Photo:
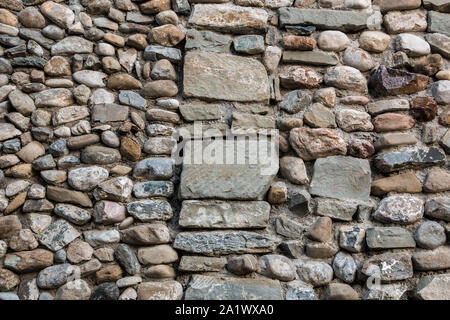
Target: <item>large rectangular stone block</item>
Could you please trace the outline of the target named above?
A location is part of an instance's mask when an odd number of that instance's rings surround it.
[[[187,53],[185,57],[184,70],[184,96],[191,97],[201,98],[209,100],[222,100],[246,102],[257,101],[268,101],[270,94],[269,82],[265,68],[258,60],[234,55],[220,53],[193,51]]]
[[[202,29],[202,28],[224,32],[243,34],[255,32],[260,33],[266,30],[267,26],[267,22],[269,17],[267,12],[262,9],[250,7],[242,7],[228,3],[226,4],[199,4],[195,5],[192,13],[189,19],[188,25]]]
[[[268,222],[270,213],[270,204],[264,201],[242,201],[230,202],[214,200],[206,201],[190,200],[183,201],[179,219],[180,226],[188,228],[217,228],[221,229],[230,228],[265,228]]]
[[[381,13],[378,11],[371,13],[356,11],[333,10],[327,9],[305,9],[289,7],[279,9],[280,26],[291,25],[301,25],[308,26],[313,25],[319,29],[327,29],[340,30],[345,32],[362,30],[377,24],[381,24]]]
[[[188,285],[185,295],[185,300],[281,300],[283,299],[281,287],[279,281],[267,279],[249,279],[225,277],[215,277],[200,275],[193,275]]]
[[[187,142],[184,148],[183,169],[181,176],[180,191],[181,199],[222,199],[245,200],[261,200],[268,189],[273,178],[277,174],[279,165],[277,144],[268,140],[243,140],[239,141],[227,140],[201,141],[195,140]]]

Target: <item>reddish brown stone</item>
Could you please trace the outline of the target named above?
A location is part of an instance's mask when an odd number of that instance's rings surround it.
[[[118,90],[127,90],[140,89],[142,86],[141,82],[130,75],[129,75],[125,73],[118,73],[111,75],[108,80],[108,88]]]
[[[368,85],[371,90],[371,93],[377,96],[408,94],[412,94],[426,89],[429,79],[429,77],[419,74],[411,73],[397,69],[389,68],[382,65],[371,75]]]
[[[287,49],[293,49],[303,51],[309,51],[313,50],[316,46],[316,42],[313,38],[304,36],[300,36],[290,35],[289,34],[284,36],[283,42],[283,46]]]
[[[428,97],[417,97],[412,100],[412,104],[411,111],[414,118],[418,121],[430,121],[432,120],[436,117],[438,109],[437,104],[432,98]]]
[[[322,128],[315,129],[305,128],[295,128],[290,131],[289,141],[292,147],[302,160],[309,160],[336,155],[345,155],[347,152],[347,147],[345,142],[334,130]]]
[[[163,46],[172,46],[176,45],[184,39],[185,35],[183,31],[175,25],[168,24],[162,26],[153,28],[149,36],[151,42],[156,43]]]
[[[389,192],[408,193],[417,193],[422,191],[422,187],[421,183],[418,179],[414,173],[410,171],[389,177],[378,179],[372,182],[371,189],[371,194],[378,196],[381,196]]]
[[[163,11],[170,10],[171,8],[171,4],[170,0],[151,0],[140,5],[140,8],[143,14],[154,14]]]
[[[364,159],[371,157],[375,152],[375,150],[374,145],[369,141],[365,140],[361,140],[357,139],[359,140],[354,140],[349,143],[348,146],[348,154],[351,156]]]
[[[385,113],[380,115],[379,115],[373,120],[374,128],[375,132],[384,132],[402,130],[407,130],[413,127],[415,122],[413,118],[409,116],[395,113]]]
[[[107,265],[96,272],[96,277],[97,283],[110,282],[114,282],[122,278],[122,270],[119,265]]]
[[[268,193],[268,202],[272,204],[278,204],[286,202],[287,198],[287,188],[284,182],[276,182],[272,184]]]
[[[309,229],[307,234],[308,238],[312,239],[313,240],[323,242],[327,242],[331,240],[332,236],[332,222],[331,218],[327,217],[319,217]]]

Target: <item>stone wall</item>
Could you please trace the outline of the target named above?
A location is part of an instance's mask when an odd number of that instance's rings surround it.
[[[450,299],[450,263],[450,175],[447,158],[450,151],[450,1],[446,0],[246,0],[153,0],[147,1],[113,0],[0,0],[0,300],[7,299],[376,299]],[[220,164],[194,158],[209,148],[246,160]],[[251,142],[280,150],[263,156],[250,147]],[[182,141],[184,162],[171,152]],[[222,136],[237,134],[223,146]]]

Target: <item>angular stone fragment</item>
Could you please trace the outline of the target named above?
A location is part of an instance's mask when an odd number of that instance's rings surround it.
[[[314,173],[310,188],[310,192],[315,195],[340,199],[350,199],[367,200],[370,193],[371,173],[370,166],[367,160],[359,159],[351,157],[335,156],[319,159],[314,163]]]
[[[427,27],[426,11],[422,10],[412,10],[408,11],[393,11],[388,13],[384,16],[383,23],[388,33],[392,34],[396,34],[404,32],[415,32],[426,31]]]
[[[241,279],[226,277],[216,277],[200,275],[193,275],[186,290],[185,297],[186,300],[209,300],[213,299],[226,300],[277,300],[282,299],[282,291],[279,281],[264,279]]]
[[[41,244],[53,251],[57,251],[63,248],[81,235],[79,232],[66,221],[61,218],[53,223],[43,232],[37,236]]]
[[[62,124],[74,121],[83,119],[89,116],[89,110],[87,107],[81,106],[71,106],[67,107],[61,108],[53,114],[53,125],[58,126]]]
[[[191,26],[201,29],[208,29],[222,32],[239,33],[260,33],[267,30],[268,14],[265,10],[257,8],[242,7],[227,3],[228,4],[196,4],[190,17],[188,23]]]
[[[398,252],[400,253],[386,253],[374,256],[368,259],[363,263],[361,271],[364,275],[370,277],[379,278],[383,282],[395,281],[407,279],[413,277],[413,267],[411,259],[411,255],[408,253]]]
[[[268,141],[263,141],[249,140],[249,146],[238,142],[231,144],[227,143],[224,147],[223,141],[216,140],[209,143],[205,142],[202,150],[205,150],[203,158],[199,161],[195,152],[199,146],[190,142],[185,145],[183,167],[180,189],[182,199],[188,199],[211,198],[245,200],[254,200],[261,199],[270,186],[273,177],[278,170],[278,157],[277,152],[273,149],[274,144]],[[265,157],[257,159],[257,164],[250,164],[249,159],[255,155],[253,154],[257,142],[260,148],[266,148]],[[223,149],[224,159],[210,159],[211,155],[205,151],[217,149]],[[228,164],[226,159],[231,159],[231,157],[241,159],[241,164]],[[214,165],[215,160],[219,161]]]
[[[325,285],[331,281],[333,277],[333,271],[332,267],[328,264],[324,262],[311,260],[302,260],[294,260],[294,263],[297,268],[297,272],[299,276],[300,280],[307,282],[314,286],[321,286]]]
[[[420,249],[414,252],[412,258],[414,269],[418,271],[422,271],[443,270],[450,268],[450,246],[441,246],[433,250],[424,250]]]
[[[346,155],[347,150],[345,141],[332,130],[323,128],[316,129],[302,128],[295,128],[290,131],[289,139],[292,147],[301,158],[306,161],[329,156],[336,155]]]
[[[0,141],[8,140],[9,139],[13,138],[22,134],[22,132],[14,127],[15,126],[9,123],[0,123]]]
[[[91,216],[91,215],[88,211],[69,204],[63,204],[59,203],[61,204],[56,204],[54,211],[55,214],[73,223],[78,225],[82,225],[86,223],[90,220]]]
[[[412,235],[412,234],[403,228],[397,227],[377,227],[373,228],[368,228],[366,231],[366,240],[367,246],[371,249],[385,249],[408,248],[414,248],[416,244]]]
[[[235,202],[213,201],[185,200],[182,204],[179,221],[180,226],[188,228],[217,228],[221,229],[236,228],[263,228],[267,226],[270,210],[268,203],[261,201],[246,202],[242,201]]]
[[[440,54],[447,59],[450,58],[450,37],[440,33],[433,33],[431,34],[426,34],[425,37],[426,41],[430,44],[432,51]]]
[[[133,170],[133,176],[136,178],[145,177],[152,180],[156,180],[160,179],[163,180],[170,179],[174,172],[174,160],[167,158],[148,158],[141,161],[136,164]]]
[[[450,222],[450,199],[447,197],[438,197],[427,200],[425,204],[425,214],[430,217],[437,219],[445,220]]]
[[[356,31],[367,28],[373,24],[380,23],[381,17],[380,13],[376,11],[372,13],[364,13],[353,11],[346,11],[323,9],[306,9],[289,7],[291,8],[280,8],[279,11],[280,26],[293,25],[309,26],[313,25],[320,29],[326,29],[338,30],[346,32],[351,31]]]
[[[432,147],[430,148],[403,148],[398,151],[387,152],[378,154],[374,160],[374,166],[382,172],[384,173],[398,171],[404,169],[422,168],[435,165],[442,165],[445,161],[445,153],[439,148]]]
[[[269,85],[266,71],[263,65],[254,59],[247,58],[218,53],[194,51],[186,53],[184,67],[184,95],[188,97],[236,101],[263,101],[269,99]]]
[[[89,191],[96,187],[100,183],[106,180],[109,174],[107,170],[101,167],[95,166],[81,168],[70,170],[68,174],[68,181],[70,186],[77,190],[85,191]]]
[[[369,114],[365,112],[349,109],[344,109],[337,112],[336,117],[336,121],[339,127],[343,130],[347,132],[358,131],[373,131],[373,126],[371,122],[371,118]]]
[[[182,232],[177,235],[172,246],[175,248],[183,251],[211,256],[226,254],[251,253],[255,253],[272,252],[278,244],[278,241],[271,237],[252,232],[240,231],[213,231],[209,232]]]
[[[416,287],[415,292],[416,297],[422,300],[450,300],[450,274],[446,274],[432,275],[422,277],[419,281]]]
[[[282,61],[288,63],[297,63],[313,65],[324,66],[332,66],[337,65],[339,61],[336,55],[332,53],[327,53],[320,51],[283,51]]]
[[[36,107],[64,107],[69,105],[73,102],[72,98],[72,94],[69,89],[60,88],[55,89],[50,89],[42,91],[38,93],[34,96]]]
[[[76,36],[69,36],[71,37],[66,37],[51,47],[51,51],[52,55],[67,55],[72,54],[93,53],[93,43],[83,38]]]
[[[229,53],[232,40],[230,37],[209,31],[200,31],[193,29],[189,29],[186,33],[186,40],[185,49],[188,50],[192,49],[195,50],[223,53]]]
[[[379,196],[390,192],[407,193],[417,193],[422,191],[422,185],[420,181],[413,172],[409,171],[407,172],[392,176],[378,179],[372,182],[371,189],[371,194]]]
[[[372,75],[369,81],[368,85],[372,92],[374,94],[378,96],[397,95],[402,94],[412,94],[424,90],[428,84],[429,78],[426,76],[420,74],[416,74],[396,69],[388,68],[383,65],[381,65]]]
[[[70,203],[87,207],[92,207],[92,203],[88,195],[84,193],[77,191],[62,188],[53,186],[48,186],[46,194],[48,199],[54,201],[61,202]]]
[[[381,222],[386,223],[410,224],[422,218],[424,213],[424,201],[418,198],[411,196],[399,196],[390,196],[382,199],[373,215],[373,218]]]
[[[450,14],[446,13],[442,13],[433,11],[428,12],[428,27],[427,31],[429,32],[438,33],[442,33],[448,36],[450,36],[450,24],[449,20]]]
[[[116,243],[120,241],[120,233],[116,230],[112,229],[106,230],[92,230],[83,232],[84,239],[88,243],[93,247],[97,247],[102,245]]]
[[[280,82],[281,86],[285,88],[290,89],[313,88],[318,87],[323,80],[321,75],[313,70],[304,68],[299,66],[289,66],[289,67],[282,69],[279,74]]]

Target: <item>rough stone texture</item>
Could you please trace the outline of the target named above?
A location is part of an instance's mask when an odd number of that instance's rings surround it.
[[[207,52],[188,52],[185,57],[184,70],[185,77],[183,83],[185,96],[210,99],[237,101],[263,101],[269,99],[269,85],[266,72],[262,64],[252,59],[224,54]]]
[[[326,299],[448,299],[450,196],[448,157],[450,149],[450,18],[449,0],[232,0],[93,0],[1,0],[0,5],[0,287],[0,300],[26,300],[267,299],[307,300]],[[379,273],[382,285],[371,287],[367,282]],[[253,149],[238,144],[246,140],[261,143]],[[279,153],[262,149],[270,143]],[[214,148],[224,138],[227,146]]]

